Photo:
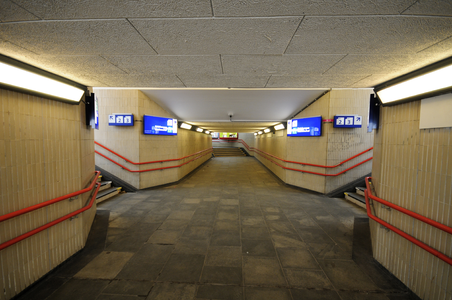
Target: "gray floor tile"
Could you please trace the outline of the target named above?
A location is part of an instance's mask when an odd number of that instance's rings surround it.
[[[95,299],[98,300],[143,300],[147,297],[143,296],[127,295],[117,295],[105,294],[101,294]]]
[[[333,260],[327,260],[323,261],[318,261],[320,265],[330,279],[334,286],[339,290],[373,291],[378,290],[378,288],[366,274],[362,272],[355,262],[351,261]]]
[[[276,256],[276,252],[272,242],[270,239],[260,240],[254,240],[242,239],[242,254],[245,256],[263,256],[274,257]]]
[[[198,291],[196,295],[196,299],[206,299],[227,300],[239,300],[243,299],[243,287],[233,286],[207,285],[202,285],[198,287]]]
[[[312,290],[300,289],[302,290],[296,289],[291,289],[293,300],[308,300],[306,299],[313,300],[341,300],[341,299],[335,290]]]
[[[163,283],[156,283],[151,292],[145,300],[190,300],[194,299],[196,291],[196,285],[192,284],[170,283],[167,282]]]
[[[182,236],[183,237],[193,239],[209,239],[212,233],[212,227],[206,226],[199,226],[189,225],[185,230]]]
[[[244,226],[266,226],[266,224],[263,217],[261,216],[242,216],[241,219],[241,225]]]
[[[242,225],[241,228],[241,235],[242,239],[271,239],[269,231],[267,227],[262,227],[246,226]]]
[[[358,292],[349,291],[339,291],[339,293],[340,297],[344,300],[388,300],[391,298],[388,298],[385,294],[381,293]]]
[[[190,220],[173,219],[170,219],[166,220],[160,225],[158,229],[161,230],[183,230],[188,225],[189,221]]]
[[[51,300],[59,300],[63,299],[67,300],[71,300],[88,299],[86,300],[96,299],[103,289],[109,284],[109,280],[77,279],[73,278],[64,284],[56,291],[46,299]]]
[[[183,228],[182,230],[156,230],[147,241],[149,243],[156,244],[160,244],[167,245],[174,244],[178,241],[181,236],[183,232]]]
[[[158,281],[184,282],[191,283],[195,283],[199,281],[205,257],[205,255],[195,254],[174,253],[171,256],[158,279]]]
[[[74,276],[76,278],[106,279],[114,279],[121,270],[134,254],[126,252],[112,252],[104,251],[95,258]]]
[[[333,289],[333,287],[323,271],[321,270],[315,270],[297,269],[285,268],[284,271],[290,286],[293,287],[309,289]]]
[[[240,236],[240,232],[236,231],[214,231],[211,238],[210,245],[213,246],[240,246],[241,244]]]
[[[320,267],[314,258],[308,250],[304,248],[276,248],[277,253],[280,260],[283,268],[294,268],[315,269],[320,269]]]
[[[241,247],[227,247],[229,246],[221,247],[214,247],[210,246],[208,250],[205,264],[208,266],[213,266],[236,267],[242,267],[242,256]]]
[[[243,258],[243,269],[245,285],[261,285],[282,286],[286,286],[287,284],[284,276],[277,259],[268,257],[256,257],[248,256]]]
[[[245,299],[248,300],[292,300],[292,298],[289,289],[275,288],[252,287],[245,287]]]
[[[217,220],[214,225],[214,230],[217,231],[236,231],[240,230],[239,222],[236,220],[233,221],[229,220]]]
[[[297,234],[297,232],[294,228],[290,222],[276,221],[268,221],[267,223],[271,233],[293,234]]]
[[[174,211],[170,213],[167,219],[170,220],[177,219],[186,220],[190,220],[192,217],[194,213],[194,211],[185,211],[181,210],[183,211]]]
[[[132,295],[147,296],[153,285],[152,281],[145,281],[139,280],[141,281],[127,280],[114,280],[103,290],[102,294],[117,294]]]
[[[228,284],[242,285],[242,267],[230,267],[208,266],[204,266],[201,278],[201,282],[204,283]]]
[[[259,207],[258,206],[255,208],[250,208],[248,207],[240,208],[240,215],[243,216],[262,216],[262,213]]]
[[[278,233],[272,233],[271,236],[276,248],[291,247],[289,248],[300,247],[305,248],[307,244],[303,242],[298,235],[290,235]]]
[[[151,264],[144,262],[140,262],[138,259],[133,261],[129,261],[119,273],[116,277],[116,279],[140,280],[155,281],[158,276],[163,268],[164,264]]]
[[[175,245],[175,248],[174,253],[200,254],[206,254],[209,244],[209,240],[207,239],[195,239],[184,237],[180,238]]]

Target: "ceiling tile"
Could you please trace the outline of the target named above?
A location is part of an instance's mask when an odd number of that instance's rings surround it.
[[[402,13],[408,15],[427,15],[448,16],[452,16],[452,1],[448,0],[423,0],[418,1]]]
[[[309,88],[344,88],[348,87],[359,80],[370,75],[371,74],[363,75],[358,75],[351,74],[342,76],[330,75],[316,75],[294,76],[272,76],[267,84],[267,88],[294,88],[298,87]]]
[[[342,58],[345,56],[340,54],[328,55],[315,55],[226,55],[222,56],[223,69],[225,74],[236,75],[240,74],[253,75],[288,75],[311,74],[321,74],[326,71]]]
[[[105,56],[106,59],[123,70],[128,73],[133,73],[150,74],[154,73],[167,74],[222,74],[220,59],[219,55],[211,56],[174,56],[152,55],[150,56]]]
[[[440,42],[424,49],[417,53],[422,54],[420,53],[425,54],[434,55],[436,60],[439,60],[447,57],[452,56],[452,36]]]
[[[155,0],[151,1],[147,0],[114,0],[82,1],[58,0],[60,1],[38,0],[16,0],[14,1],[43,19],[80,19],[93,18],[100,19],[104,18],[155,17],[193,17],[212,16],[211,9],[211,5],[209,0]]]
[[[9,22],[22,21],[35,20],[39,20],[39,18],[23,8],[16,4],[8,0],[3,0],[1,1],[0,2],[0,22]]]
[[[155,87],[157,88],[162,87],[169,88],[180,87],[184,87],[183,85],[177,77],[173,75],[161,75],[147,76],[140,74],[113,75],[111,74],[96,74],[98,75],[93,75],[94,79],[104,83],[103,88],[104,86],[111,87]]]
[[[210,130],[213,132],[230,132],[251,133],[265,129],[265,128],[278,124],[278,122],[189,122],[190,124],[206,129]],[[240,133],[239,136],[240,139]]]
[[[450,36],[452,31],[452,22],[450,18],[428,17],[389,17],[370,16],[366,17],[306,17],[293,38],[286,52],[291,54],[316,53],[326,53],[357,54],[361,53],[378,54],[404,54],[415,53]]]
[[[31,22],[15,24],[5,23],[0,23],[0,38],[4,39],[38,54],[57,55],[85,55],[102,54],[106,55],[113,54],[137,54],[147,55],[155,53],[149,45],[126,20],[100,20],[98,21],[59,21]]]
[[[368,0],[321,1],[315,0],[299,1],[301,0],[282,0],[278,1],[270,0],[251,1],[235,0],[212,0],[214,13],[215,16],[266,16],[323,15],[348,15],[371,14],[399,14],[412,4],[415,0],[404,0],[400,1],[382,0],[378,1]]]
[[[224,19],[220,18],[210,19],[130,19],[134,25],[160,55],[190,55],[213,54],[283,54],[301,19],[296,17],[286,17],[284,18],[244,18]]]
[[[229,87],[234,88],[264,88],[268,80],[269,76],[247,76],[215,75],[211,76],[205,75],[190,75],[182,74],[178,76],[187,87],[200,88],[225,88]]]

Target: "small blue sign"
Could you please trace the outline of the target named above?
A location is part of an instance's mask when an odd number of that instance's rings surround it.
[[[134,126],[134,121],[133,114],[111,114],[113,115],[109,115],[109,126]]]
[[[287,136],[297,137],[300,136],[321,136],[322,120],[322,116],[316,116],[318,117],[313,117],[297,119],[288,120],[287,127]]]
[[[335,117],[334,115],[334,120],[333,127],[336,128],[361,128],[362,126],[362,116],[356,115],[336,115]]]

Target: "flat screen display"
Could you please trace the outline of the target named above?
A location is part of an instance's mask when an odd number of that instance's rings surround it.
[[[230,133],[220,132],[219,137],[221,139],[238,139],[238,133]]]
[[[322,116],[315,116],[317,117],[312,117],[296,119],[288,120],[287,127],[287,136],[298,137],[317,136],[321,136],[322,120]]]
[[[217,139],[219,138],[219,133],[217,132],[215,132],[211,134],[212,136],[212,138]]]
[[[177,135],[177,119],[159,117],[144,115],[143,122],[144,134],[151,135]]]

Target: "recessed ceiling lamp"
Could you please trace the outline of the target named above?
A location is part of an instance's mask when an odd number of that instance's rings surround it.
[[[285,128],[286,127],[282,124],[277,124],[279,125],[274,126],[274,129],[277,130],[281,130]]]
[[[418,100],[452,92],[452,57],[436,63],[399,77],[379,85],[374,88],[375,91],[383,105],[393,105]]]
[[[255,132],[254,135],[257,136],[259,134]]]
[[[206,134],[210,134],[210,131],[208,130],[205,131]]]
[[[268,128],[264,129],[265,134],[266,133],[269,133],[271,130]]]
[[[185,129],[190,130],[192,127],[193,126],[186,123],[181,123],[180,128],[181,128]]]
[[[201,128],[197,128],[196,131],[199,132],[203,132],[203,129]]]
[[[51,99],[66,102],[73,104],[78,104],[85,93],[86,87],[62,77],[56,75],[4,56],[0,56],[0,86],[10,89]]]
[[[259,136],[260,135],[264,133],[261,131],[258,132]]]

